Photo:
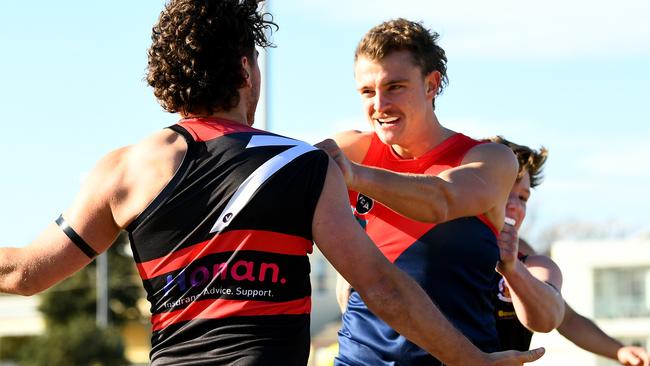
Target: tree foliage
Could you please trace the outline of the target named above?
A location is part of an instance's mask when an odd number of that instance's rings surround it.
[[[49,327],[45,335],[36,338],[23,347],[20,353],[20,364],[26,366],[64,366],[77,365],[100,366],[119,366],[129,364],[124,355],[123,343],[118,329],[113,326],[101,329],[96,326],[95,319],[84,316],[70,318],[67,323]]]

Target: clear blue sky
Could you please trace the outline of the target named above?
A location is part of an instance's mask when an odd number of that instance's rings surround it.
[[[478,138],[497,134],[534,147],[545,145],[550,151],[545,181],[532,196],[529,229],[531,237],[558,223],[577,220],[634,231],[648,227],[646,216],[650,201],[650,166],[650,113],[647,107],[650,96],[650,2],[645,0],[597,1],[578,0],[535,3],[516,1],[415,1],[271,0],[270,9],[281,28],[273,37],[278,47],[269,51],[268,89],[270,130],[315,142],[339,130],[366,127],[353,83],[352,60],[355,44],[370,27],[386,19],[401,16],[420,21],[441,34],[441,44],[448,54],[450,85],[436,103],[438,117],[445,126]],[[81,177],[108,151],[137,141],[156,130],[176,122],[176,116],[163,112],[143,80],[151,28],[164,4],[163,0],[102,2],[71,0],[64,2],[0,2],[0,97],[3,138],[0,147],[1,246],[22,246],[37,236],[41,230],[69,205],[79,187]]]

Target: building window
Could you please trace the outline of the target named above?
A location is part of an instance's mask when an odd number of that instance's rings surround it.
[[[646,317],[650,316],[650,267],[630,267],[626,268],[605,268],[595,269],[594,275],[595,317],[600,318],[629,318]]]

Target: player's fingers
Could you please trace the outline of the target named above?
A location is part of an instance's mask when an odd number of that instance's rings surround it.
[[[338,148],[338,146],[334,140],[329,138],[327,139],[325,139],[313,145],[316,147],[319,148],[333,149],[331,148]]]
[[[521,357],[520,360],[526,363],[528,362],[532,362],[537,360],[543,356],[546,350],[542,347],[534,349],[524,352],[521,353]]]
[[[645,349],[638,349],[638,351],[634,353],[637,356],[642,360],[642,365],[645,366],[650,366],[650,356]]]
[[[642,365],[638,362],[639,360],[634,359],[629,356],[631,355],[626,355],[619,359],[619,361],[620,363],[625,366],[640,366]]]

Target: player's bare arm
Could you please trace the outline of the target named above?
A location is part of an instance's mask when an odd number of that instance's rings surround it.
[[[485,214],[497,229],[502,229],[505,203],[510,189],[516,178],[517,161],[509,148],[495,144],[481,144],[468,151],[460,166],[444,171],[438,175],[414,174],[399,173],[377,168],[369,167],[352,162],[340,153],[344,150],[338,147],[334,141],[327,140],[318,145],[334,157],[346,177],[346,182],[349,188],[379,200],[385,205],[405,216],[418,221],[437,223],[451,220],[455,218]],[[357,144],[346,144],[346,149],[358,160],[362,154],[367,137],[359,134]]]
[[[30,295],[40,292],[65,279],[92,261],[96,255],[106,250],[113,242],[121,230],[125,228],[147,205],[170,179],[182,159],[185,142],[177,139],[172,131],[162,131],[136,145],[115,150],[102,158],[88,175],[72,204],[55,223],[50,224],[34,241],[21,248],[0,248],[0,291],[24,295]],[[159,154],[143,153],[153,145],[157,146]],[[157,180],[164,176],[167,180]],[[173,155],[177,158],[169,159]],[[63,231],[64,227],[68,234]]]
[[[317,205],[313,223],[314,240],[322,252],[335,268],[359,292],[369,308],[399,332],[444,362],[449,365],[517,365],[540,358],[543,351],[515,352],[511,351],[487,355],[481,352],[474,346],[447,321],[423,290],[407,275],[391,264],[369,239],[354,219],[349,209],[345,187],[341,172],[331,160],[324,188]],[[457,352],[460,348],[464,352]]]
[[[646,350],[640,347],[625,346],[620,342],[607,334],[591,320],[578,313],[567,304],[565,304],[566,310],[562,324],[557,328],[560,334],[584,350],[618,361],[621,365],[630,366],[650,366],[650,356]]]

